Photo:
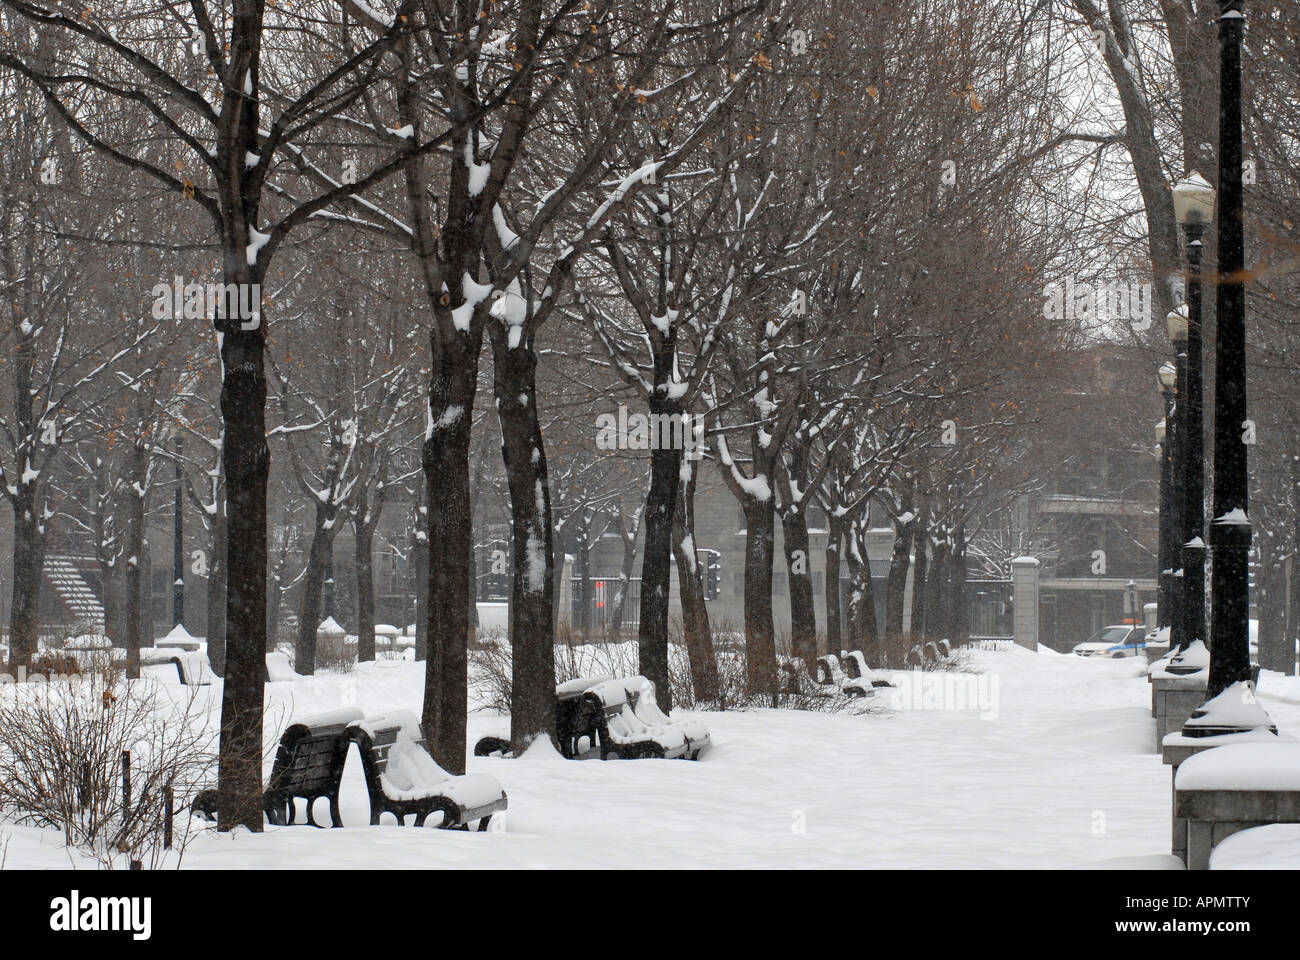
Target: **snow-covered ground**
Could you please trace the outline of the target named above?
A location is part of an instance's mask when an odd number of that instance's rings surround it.
[[[1095,660],[1017,650],[973,652],[965,688],[926,686],[953,682],[941,674],[911,675],[888,711],[860,714],[768,710],[698,714],[711,729],[714,747],[701,761],[566,761],[546,747],[514,760],[470,757],[468,771],[496,776],[510,796],[503,832],[472,833],[368,825],[368,801],[355,752],[347,765],[341,806],[346,828],[268,827],[262,835],[205,831],[190,844],[183,865],[202,868],[659,867],[1169,867],[1169,775],[1154,747],[1144,660]],[[393,661],[362,665],[351,673],[269,684],[268,724],[280,729],[290,718],[356,704],[369,714],[420,709],[423,664]],[[67,867],[71,861],[56,832],[0,825],[6,868]],[[1284,735],[1300,735],[1300,679],[1265,675],[1259,696]],[[469,741],[507,731],[506,718],[479,710],[470,717]],[[204,688],[214,719],[219,706],[219,687]],[[1238,842],[1242,856],[1219,858],[1239,866],[1250,845]]]

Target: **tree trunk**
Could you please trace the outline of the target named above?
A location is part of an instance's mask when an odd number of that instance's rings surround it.
[[[494,360],[494,389],[503,438],[502,448],[510,496],[514,561],[512,583],[514,612],[510,635],[512,652],[511,745],[518,756],[534,741],[544,736],[557,745],[555,714],[554,607],[552,522],[548,470],[537,409],[536,360],[531,334],[524,343],[509,344],[509,333],[504,324],[494,323],[490,329]],[[579,550],[585,550],[585,538],[579,537]]]
[[[809,567],[810,561],[809,539],[805,511],[797,504],[792,510],[788,510],[782,515],[783,543],[788,574],[791,615],[791,638],[793,655],[804,660],[810,672],[816,673],[817,639],[814,593]],[[838,655],[839,650],[837,646],[831,652]]]
[[[634,523],[630,528],[620,512],[619,521],[623,552],[622,563],[611,612],[606,620],[608,637],[618,640],[625,616],[627,598],[630,587],[630,582],[635,569],[636,551],[636,542],[640,523]]]
[[[225,676],[226,656],[226,626],[228,573],[227,540],[228,526],[224,501],[219,499],[211,533],[211,553],[208,566],[206,629],[209,661],[216,676]]]
[[[430,427],[423,449],[422,460],[429,500],[428,509],[430,555],[428,612],[428,651],[422,721],[429,747],[437,763],[450,773],[459,775],[465,772],[467,701],[468,602],[473,578],[465,560],[473,544],[469,489],[469,455],[480,343],[471,333],[457,331],[443,340],[436,330],[433,336],[433,361],[429,392]]]
[[[144,483],[148,456],[144,439],[140,438],[130,449],[128,475],[132,481],[127,488],[126,507],[126,616],[126,679],[138,679],[140,675],[140,650],[144,643],[144,618],[143,607],[146,600],[142,587],[142,572],[144,545],[145,488]]]
[[[831,515],[828,522],[828,536],[825,552],[825,567],[824,598],[826,614],[826,640],[828,652],[837,655],[846,648],[842,633],[840,610],[840,570],[841,546],[844,537],[845,525],[841,518]]]
[[[954,647],[967,642],[969,634],[969,613],[966,586],[966,545],[964,524],[959,523],[956,528],[949,564],[949,587],[947,593],[949,636],[950,641]]]
[[[683,617],[683,630],[692,679],[692,688],[697,701],[712,703],[717,701],[718,683],[717,664],[713,648],[710,621],[706,604],[704,582],[695,541],[694,499],[699,471],[694,462],[683,458],[682,473],[686,475],[679,486],[673,516],[673,552],[678,578],[679,594]]]
[[[224,375],[220,400],[224,432],[223,458],[226,487],[228,556],[237,560],[228,565],[225,667],[220,733],[218,830],[229,831],[240,824],[257,833],[262,830],[263,697],[265,680],[267,545],[267,486],[270,459],[265,424],[266,385],[264,364],[265,324],[245,331],[237,321],[218,321]],[[260,276],[251,276],[243,265],[247,237],[227,237],[226,282],[260,282]]]
[[[928,583],[929,557],[928,539],[923,528],[918,528],[914,541],[913,585],[911,603],[911,636],[916,643],[929,638],[926,616],[926,596]]]
[[[411,549],[414,555],[414,569],[416,593],[415,630],[415,660],[428,660],[428,639],[430,566],[427,524],[427,509],[424,504],[426,497],[422,486],[418,495],[416,528],[413,533]]]
[[[357,610],[358,662],[370,662],[375,660],[375,600],[373,562],[373,541],[374,525],[364,521],[354,532],[355,564],[357,599]]]
[[[268,605],[267,652],[272,652],[275,647],[280,621],[280,608],[283,596],[283,577],[287,564],[288,550],[287,541],[279,552],[268,586]]]
[[[903,614],[905,607],[906,583],[911,560],[911,553],[915,532],[915,522],[910,516],[908,520],[898,523],[887,583],[885,636],[893,640],[903,636]]]
[[[590,543],[591,527],[589,518],[578,524],[573,537],[574,555],[574,578],[577,582],[574,597],[577,609],[576,621],[574,625],[577,633],[584,643],[588,640],[592,626],[592,615],[594,607],[594,593],[591,581],[590,568]]]
[[[750,694],[768,696],[775,707],[777,691],[777,665],[772,606],[775,513],[772,499],[748,500],[743,505],[747,527],[744,586],[744,613],[746,640],[746,679]]]
[[[299,610],[299,628],[295,654],[295,671],[304,675],[313,675],[316,667],[317,647],[317,631],[323,619],[321,611],[324,602],[325,582],[332,567],[333,539],[334,534],[332,522],[337,512],[326,504],[317,504],[313,534],[310,546]]]
[[[861,534],[865,528],[865,523],[861,524],[855,522],[847,528],[847,555],[851,584],[851,591],[848,606],[849,630],[849,649],[861,649],[865,653],[870,649],[873,662],[880,667],[887,666],[887,659],[877,622],[874,589],[869,560]]]
[[[645,531],[640,598],[640,619],[638,633],[639,670],[654,684],[660,708],[667,712],[671,709],[672,701],[668,669],[668,635],[672,542],[672,521],[676,506],[682,450],[666,444],[652,451],[650,485],[643,521]],[[650,416],[681,416],[678,403],[666,399],[657,390],[649,397]]]
[[[14,545],[12,598],[10,630],[10,657],[9,674],[16,676],[19,667],[30,668],[37,646],[39,606],[45,543],[33,487],[24,484],[12,500],[14,519]]]
[[[925,639],[943,639],[949,637],[951,628],[947,616],[948,609],[947,600],[949,577],[949,542],[945,539],[935,542],[931,549],[932,554],[925,585],[923,615],[926,630]]]

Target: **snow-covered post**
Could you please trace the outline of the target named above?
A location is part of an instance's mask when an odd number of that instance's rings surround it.
[[[332,650],[337,648],[341,650],[346,634],[345,630],[332,616],[328,616],[325,620],[320,623],[316,631],[316,649]],[[295,670],[299,669],[295,664]]]
[[[1032,651],[1037,651],[1039,623],[1039,592],[1040,562],[1033,557],[1023,556],[1011,560],[1013,600],[1013,634],[1015,643]]]

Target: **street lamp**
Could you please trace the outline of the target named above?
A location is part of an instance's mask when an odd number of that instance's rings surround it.
[[[1177,548],[1179,541],[1178,502],[1174,495],[1175,448],[1174,441],[1176,437],[1175,404],[1176,369],[1166,361],[1156,372],[1164,407],[1165,418],[1156,425],[1156,439],[1160,449],[1161,466],[1158,559],[1159,564],[1157,626],[1173,628],[1176,605],[1174,570],[1177,564]]]
[[[1186,382],[1182,402],[1184,409],[1183,451],[1185,467],[1183,471],[1182,591],[1181,603],[1183,648],[1205,638],[1205,589],[1203,401],[1202,278],[1203,232],[1214,219],[1216,197],[1213,188],[1198,172],[1193,171],[1173,189],[1175,215],[1186,236],[1188,266],[1187,303],[1167,316],[1169,338],[1186,357]]]
[[[1194,521],[1192,515],[1195,509],[1187,495],[1189,473],[1193,470],[1190,454],[1190,434],[1192,419],[1188,399],[1188,381],[1189,359],[1187,336],[1187,311],[1184,306],[1167,314],[1166,323],[1169,337],[1175,349],[1175,412],[1172,441],[1171,498],[1173,502],[1172,565],[1177,568],[1172,576],[1173,607],[1175,612],[1171,618],[1170,655],[1175,656],[1192,642],[1187,623],[1186,596],[1187,568],[1183,562],[1185,545],[1192,538],[1187,529]]]
[[[1212,521],[1209,526],[1213,584],[1209,633],[1211,654],[1206,704],[1193,713],[1183,730],[1194,737],[1233,732],[1269,725],[1271,721],[1245,685],[1250,681],[1248,556],[1253,537],[1248,512],[1247,442],[1252,439],[1247,418],[1246,388],[1241,50],[1245,24],[1241,0],[1220,0],[1218,26],[1220,61],[1219,146],[1217,248],[1214,451]],[[1213,213],[1213,205],[1205,210],[1206,193],[1203,185],[1192,183],[1180,196],[1186,212],[1203,227]],[[1218,697],[1235,684],[1242,684],[1242,695],[1220,712]],[[1189,341],[1192,328],[1189,310]]]
[[[1171,525],[1170,487],[1171,459],[1169,447],[1166,441],[1166,426],[1168,414],[1168,399],[1165,397],[1166,418],[1158,421],[1155,427],[1156,447],[1160,465],[1159,492],[1157,628],[1168,627],[1171,613],[1171,601],[1168,577],[1171,567],[1173,536]],[[1162,387],[1162,397],[1166,394]]]

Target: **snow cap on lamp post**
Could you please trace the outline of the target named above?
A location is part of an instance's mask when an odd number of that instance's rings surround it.
[[[1186,344],[1188,338],[1189,318],[1188,305],[1184,303],[1167,314],[1166,320],[1169,339],[1174,345],[1181,347]]]
[[[1196,171],[1192,171],[1188,176],[1177,184],[1172,191],[1175,216],[1178,223],[1184,226],[1206,226],[1214,220],[1216,193],[1210,183]]]

